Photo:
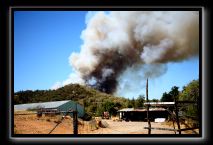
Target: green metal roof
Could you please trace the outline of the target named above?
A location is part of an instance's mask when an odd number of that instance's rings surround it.
[[[56,101],[50,102],[36,103],[30,103],[26,104],[14,105],[14,110],[25,110],[29,109],[44,108],[56,108],[72,100],[65,100],[63,101]]]

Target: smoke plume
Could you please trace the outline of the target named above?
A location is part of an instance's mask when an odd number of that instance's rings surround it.
[[[86,23],[86,29],[82,31],[81,37],[83,41],[80,53],[72,53],[69,58],[70,63],[81,82],[83,80],[86,85],[90,85],[101,91],[108,93],[113,93],[116,91],[121,76],[123,76],[124,72],[131,68],[131,73],[134,77],[134,72],[140,72],[136,70],[142,70],[143,75],[140,79],[147,77],[157,77],[165,73],[167,68],[162,66],[168,62],[182,61],[197,55],[199,51],[199,13],[195,11],[143,11],[139,12],[129,11],[122,12],[115,11],[107,13],[103,12],[98,12],[91,17]]]

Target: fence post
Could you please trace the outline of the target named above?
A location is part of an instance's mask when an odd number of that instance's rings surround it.
[[[73,111],[73,131],[74,135],[77,135],[78,133],[78,124],[77,111]]]
[[[200,103],[199,105],[200,100],[199,96],[196,101],[197,101],[195,105],[197,105],[197,116],[202,116],[200,109],[200,105],[199,107]],[[200,117],[195,119],[197,120],[196,123],[196,127],[198,125],[199,128],[200,126]],[[198,120],[198,124],[197,122]]]
[[[148,130],[148,134],[151,134],[151,124],[149,118],[149,104],[147,104],[147,120],[149,129]],[[149,103],[148,94],[148,79],[147,77],[146,88],[146,97],[147,103]]]
[[[175,109],[176,119],[178,127],[178,131],[180,135],[181,133],[181,129],[180,131],[181,128],[180,127],[179,116],[178,111],[178,107],[177,102],[178,104],[177,97],[173,98],[175,99]]]

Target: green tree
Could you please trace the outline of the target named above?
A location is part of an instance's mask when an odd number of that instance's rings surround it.
[[[132,103],[130,99],[128,99],[127,102],[127,108],[132,108],[133,107]]]
[[[131,101],[133,108],[136,108],[136,102],[134,98],[134,96]]]
[[[95,112],[96,116],[102,116],[102,114],[105,110],[103,106],[102,105],[98,105],[96,109],[96,114]]]
[[[173,101],[173,99],[171,95],[172,94],[170,94],[166,92],[164,92],[161,98],[161,101],[164,102],[169,102]]]
[[[117,113],[116,104],[114,102],[110,102],[108,101],[103,104],[104,110],[104,111],[108,111],[110,114],[111,115],[116,115]]]
[[[155,102],[159,102],[159,100],[157,99],[153,99],[150,101]]]
[[[198,98],[199,100],[199,80],[195,80],[191,81],[188,85],[183,87],[183,90],[180,96],[180,100],[196,101],[197,101]]]
[[[168,93],[171,95],[173,102],[175,98],[178,98],[179,93],[178,89],[180,88],[176,86],[174,86],[170,89],[172,90]]]
[[[140,108],[144,107],[145,97],[144,95],[138,95],[140,96],[136,99],[135,106],[136,108]]]
[[[183,90],[180,95],[179,99],[182,100],[189,101],[193,101],[197,102],[199,98],[199,80],[194,80],[192,81],[187,85],[183,87]],[[187,105],[182,108],[186,114],[186,115],[191,116],[199,117],[197,116],[199,116],[198,111],[198,107],[200,107],[195,104],[190,104],[188,105]]]
[[[114,106],[115,106],[118,111],[122,106],[123,105],[119,102],[116,102]]]
[[[33,103],[44,102],[55,101],[68,100],[72,100],[77,102],[85,107],[85,111],[89,114],[95,115],[100,114],[104,111],[106,111],[103,105],[107,102],[112,102],[111,107],[105,107],[112,112],[116,112],[116,110],[127,107],[128,101],[126,98],[119,97],[104,93],[98,91],[94,89],[89,87],[76,84],[70,84],[55,90],[34,90],[36,91],[29,90],[23,91],[19,91],[14,94],[14,104]],[[110,106],[110,104],[109,104],[105,106]]]
[[[161,101],[164,102],[170,102],[174,101],[175,97],[178,97],[179,93],[178,88],[177,86],[173,86],[171,89],[171,91],[169,93],[165,92],[163,94],[161,98]]]

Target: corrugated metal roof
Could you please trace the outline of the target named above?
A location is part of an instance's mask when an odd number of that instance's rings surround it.
[[[147,105],[148,104],[152,106],[158,106],[163,105],[161,106],[166,105],[174,105],[176,103],[174,102],[145,102],[144,105]]]
[[[26,104],[14,105],[14,110],[25,110],[29,109],[42,108],[56,108],[72,100],[65,100],[63,101],[56,101],[50,102],[36,103],[30,103]]]
[[[129,111],[136,112],[144,112],[148,110],[146,109],[139,109],[129,108],[125,108],[118,111],[119,112],[131,112]],[[149,108],[149,111],[164,111],[167,109],[163,108]]]
[[[135,110],[133,109],[135,108],[124,108],[120,110],[117,111],[120,112],[124,112],[127,111],[125,112],[131,111]]]
[[[163,108],[149,108],[149,111],[165,111],[167,109]],[[148,110],[146,109],[136,109],[134,110],[133,111],[143,112]]]

